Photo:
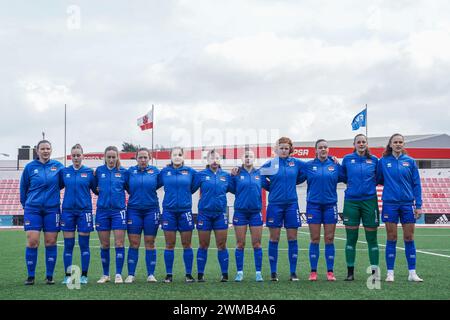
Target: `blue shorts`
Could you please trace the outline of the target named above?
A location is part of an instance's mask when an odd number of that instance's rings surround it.
[[[236,226],[244,226],[248,225],[251,227],[263,226],[263,221],[261,212],[250,212],[236,211],[234,212],[233,221],[233,225]]]
[[[414,207],[411,205],[403,205],[383,204],[382,215],[382,220],[384,223],[388,222],[398,224],[399,220],[403,224],[416,223],[414,211]]]
[[[336,204],[326,205],[315,204],[311,203],[307,203],[306,215],[308,224],[337,224],[338,220],[338,210]]]
[[[228,217],[227,213],[205,214],[199,213],[197,217],[197,229],[200,231],[223,230],[227,230],[228,228]]]
[[[298,229],[301,225],[301,221],[300,216],[299,207],[297,202],[289,204],[277,205],[269,204],[267,208],[267,220],[266,225],[270,228],[280,228],[284,226],[287,229]]]
[[[128,208],[127,213],[127,228],[128,234],[139,235],[144,231],[144,236],[156,236],[159,228],[160,216],[160,212],[159,208],[147,210],[140,210]]]
[[[127,230],[126,211],[124,208],[123,210],[117,209],[112,210],[104,209],[97,209],[95,222],[97,231],[125,230]]]
[[[93,218],[92,211],[87,210],[83,211],[73,210],[63,210],[61,217],[61,230],[65,232],[75,232],[78,228],[78,232],[85,233],[89,233],[94,230],[93,223]]]
[[[191,211],[182,212],[163,211],[161,222],[163,231],[173,231],[186,232],[194,230],[194,224],[192,215]]]
[[[25,208],[24,213],[24,231],[32,231],[55,232],[60,232],[60,207],[48,209],[29,208]]]

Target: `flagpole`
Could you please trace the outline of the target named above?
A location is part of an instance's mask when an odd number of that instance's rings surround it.
[[[366,103],[366,134],[367,140],[369,139],[368,136],[368,107]]]
[[[152,133],[152,166],[154,163],[155,154],[154,149],[154,137],[155,123],[154,119],[155,119],[154,109],[154,105],[152,103],[152,120],[153,124]]]
[[[65,103],[64,116],[64,166],[66,166],[67,152],[67,148],[66,144],[67,140],[66,137],[67,139],[67,106]]]

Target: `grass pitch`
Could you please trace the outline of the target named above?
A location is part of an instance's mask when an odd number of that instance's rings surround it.
[[[245,277],[242,283],[233,282],[236,269],[234,254],[234,230],[230,228],[228,244],[230,252],[230,283],[219,283],[220,274],[216,248],[210,248],[206,270],[207,283],[198,283],[188,284],[184,282],[184,269],[181,246],[178,240],[174,266],[174,282],[170,284],[161,283],[165,275],[165,270],[163,257],[164,243],[163,234],[160,230],[157,241],[158,257],[156,272],[158,283],[146,283],[145,252],[141,248],[136,283],[129,285],[116,285],[112,283],[101,285],[95,283],[101,275],[101,267],[99,243],[96,233],[91,235],[91,264],[89,272],[90,283],[79,290],[70,290],[61,283],[64,275],[62,258],[63,244],[62,234],[60,234],[58,244],[58,258],[55,275],[56,286],[48,286],[44,284],[45,270],[43,240],[40,247],[35,286],[25,287],[22,282],[26,279],[26,268],[24,259],[25,235],[24,231],[10,230],[0,231],[0,299],[29,300],[39,299],[50,300],[78,300],[82,299],[95,300],[139,300],[143,299],[156,300],[307,300],[369,300],[450,299],[450,229],[446,228],[435,229],[425,228],[416,230],[417,264],[418,274],[424,279],[424,283],[408,283],[407,278],[408,273],[404,251],[397,248],[396,273],[396,283],[381,282],[381,289],[369,290],[366,283],[369,276],[366,272],[369,263],[363,228],[360,232],[356,262],[355,281],[350,283],[342,281],[346,275],[345,252],[345,229],[339,228],[336,233],[336,249],[335,272],[338,281],[333,283],[327,282],[325,275],[326,271],[323,240],[321,244],[321,256],[319,262],[319,281],[312,283],[307,280],[309,273],[309,261],[308,257],[309,239],[308,229],[304,227],[299,230],[299,261],[298,268],[299,282],[289,282],[289,272],[286,235],[282,233],[278,263],[279,283],[269,282],[270,273],[267,255],[268,229],[263,232],[263,273],[265,282],[257,284],[254,280],[254,271],[253,248],[247,248],[245,252]],[[385,230],[381,228],[379,234],[381,271],[383,281],[386,271],[384,255]],[[78,244],[74,251],[74,264],[80,265]],[[114,275],[114,249],[111,249],[111,274]],[[195,255],[198,242],[195,230],[193,244]],[[398,240],[398,248],[403,248],[403,240]],[[126,276],[127,268],[125,263],[123,276]],[[196,262],[194,256],[194,276],[196,271]],[[249,237],[247,243],[251,244]]]

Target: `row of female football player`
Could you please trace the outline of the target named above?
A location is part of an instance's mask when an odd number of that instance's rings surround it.
[[[70,281],[73,250],[75,245],[75,231],[78,230],[82,272],[81,283],[86,285],[90,259],[89,238],[94,228],[92,213],[91,191],[98,195],[95,225],[100,240],[103,274],[98,283],[110,282],[110,236],[113,231],[116,258],[115,283],[134,283],[141,237],[144,232],[145,254],[148,282],[155,282],[156,251],[155,240],[160,224],[165,236],[164,258],[166,269],[165,283],[173,282],[174,251],[178,231],[182,242],[186,282],[196,282],[192,274],[194,255],[191,243],[194,226],[192,215],[192,194],[201,189],[197,221],[199,244],[197,254],[197,282],[204,282],[211,232],[215,233],[222,282],[228,281],[229,256],[227,246],[228,224],[226,193],[230,192],[235,194],[233,223],[237,242],[235,253],[237,271],[235,281],[243,281],[244,252],[247,227],[251,233],[257,282],[263,281],[262,270],[263,253],[261,243],[263,221],[261,196],[263,187],[269,192],[266,224],[270,232],[268,252],[272,282],[277,280],[278,245],[282,226],[286,229],[291,282],[300,280],[296,274],[298,255],[297,231],[301,224],[296,185],[308,181],[306,213],[311,237],[309,252],[311,270],[309,281],[317,281],[321,231],[323,224],[325,245],[326,277],[328,281],[337,281],[333,272],[335,255],[334,238],[338,219],[337,200],[337,183],[342,182],[347,184],[343,214],[347,237],[345,253],[348,270],[346,281],[354,280],[355,255],[360,223],[364,226],[373,278],[379,278],[379,248],[377,240],[377,229],[380,223],[376,187],[378,183],[384,185],[382,221],[386,224],[387,238],[386,250],[387,282],[394,282],[394,267],[396,255],[397,227],[399,220],[403,227],[405,249],[409,270],[409,281],[422,282],[416,272],[416,251],[414,241],[415,222],[421,215],[421,190],[419,173],[414,159],[406,155],[403,135],[397,134],[392,135],[381,160],[371,155],[366,137],[360,133],[354,140],[354,152],[344,157],[342,164],[329,155],[328,142],[322,139],[316,142],[316,158],[306,163],[292,157],[293,145],[289,138],[280,138],[276,143],[276,156],[259,169],[254,168],[255,154],[250,150],[245,150],[242,167],[233,169],[230,174],[221,169],[219,153],[213,150],[208,153],[206,170],[198,172],[184,165],[184,153],[182,148],[174,148],[171,153],[171,163],[161,170],[149,164],[151,153],[147,148],[140,148],[136,155],[137,165],[127,170],[121,167],[117,147],[108,147],[105,151],[105,164],[95,171],[83,165],[83,148],[76,144],[71,150],[73,165],[66,167],[51,158],[52,147],[49,141],[41,141],[37,146],[39,158],[25,167],[21,181],[21,201],[24,208],[24,228],[27,233],[26,264],[29,271],[25,285],[34,285],[40,231],[44,230],[46,253],[46,283],[54,284],[53,276],[57,255],[56,241],[60,227],[64,233],[64,264],[66,275],[63,284]],[[128,277],[123,281],[122,271],[125,260],[125,234],[127,230],[130,244],[128,252]],[[163,212],[160,216],[157,189],[164,187]],[[65,191],[60,220],[60,191],[63,187]],[[125,191],[130,195],[126,206]]]

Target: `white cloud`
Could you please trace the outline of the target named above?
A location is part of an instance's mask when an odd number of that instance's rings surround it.
[[[135,1],[129,4],[109,0],[107,8],[90,1],[78,1],[81,12],[81,29],[66,30],[66,3],[42,2],[38,4],[16,2],[0,13],[3,25],[0,31],[0,42],[10,50],[0,51],[2,66],[0,101],[2,112],[0,128],[0,151],[13,154],[19,145],[35,143],[43,129],[54,141],[55,151],[62,153],[62,107],[66,102],[69,107],[68,145],[79,141],[90,151],[102,151],[107,144],[120,145],[125,139],[148,147],[151,132],[140,132],[135,120],[156,104],[156,143],[168,146],[181,143],[171,135],[179,129],[191,144],[212,143],[242,128],[255,132],[276,130],[297,140],[314,140],[321,136],[330,139],[352,137],[350,121],[365,103],[369,103],[371,135],[388,135],[395,131],[413,133],[448,132],[450,96],[450,42],[449,1],[397,0],[355,1],[305,0],[153,1]],[[272,142],[270,134],[260,142]],[[222,132],[208,130],[220,127]]]
[[[54,108],[59,108],[65,104],[69,104],[73,108],[79,108],[82,102],[80,96],[72,93],[69,86],[62,84],[53,84],[50,80],[42,78],[29,78],[24,80],[19,80],[19,87],[23,89],[23,94],[27,102],[31,108],[39,112],[44,112]]]

